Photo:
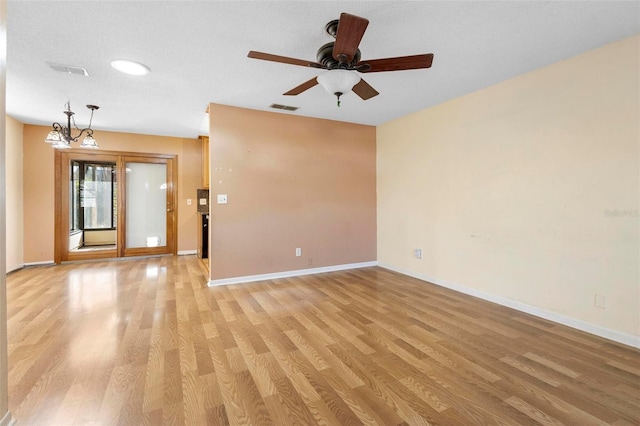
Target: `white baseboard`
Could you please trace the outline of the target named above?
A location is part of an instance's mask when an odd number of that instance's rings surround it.
[[[46,266],[55,265],[55,262],[52,260],[48,261],[32,262],[25,263],[24,266],[24,267],[35,266]]]
[[[13,267],[12,269],[9,269],[5,272],[8,274],[12,272],[14,272],[23,269],[26,265],[24,264]]]
[[[365,262],[330,266],[298,270],[285,271],[281,272],[256,275],[236,277],[214,280],[210,280],[208,284],[210,287],[223,285],[247,283],[252,282],[299,276],[308,275],[352,269],[377,266],[377,261],[371,261],[369,262]]]
[[[0,426],[13,426],[16,424],[16,420],[14,419],[12,419],[11,413],[8,411],[7,411],[0,421]]]
[[[180,250],[182,251],[178,251],[177,254],[178,256],[187,255],[193,255],[197,254],[197,250]]]
[[[400,269],[380,262],[378,266],[440,286],[485,300],[548,320],[554,322],[633,347],[640,348],[640,337],[610,329],[576,319],[534,306],[507,298],[487,293],[434,277]]]

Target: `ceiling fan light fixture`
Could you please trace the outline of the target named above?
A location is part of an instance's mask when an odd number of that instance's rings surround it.
[[[147,74],[151,71],[147,66],[133,61],[127,60],[123,60],[119,59],[117,60],[111,60],[111,66],[116,70],[126,74],[137,76],[142,76]]]
[[[351,91],[354,85],[355,85],[359,82],[361,78],[356,72],[342,69],[334,69],[319,75],[317,78],[318,83],[329,93],[338,96],[338,106],[340,106],[340,96]]]

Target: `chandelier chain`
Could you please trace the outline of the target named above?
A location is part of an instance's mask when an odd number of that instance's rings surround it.
[[[72,115],[71,118],[71,120],[73,124],[73,126],[76,130],[81,131],[81,129],[77,126],[74,115]],[[91,129],[92,121],[94,113],[94,109],[91,109],[90,118],[89,122],[88,129]],[[65,105],[66,108],[69,112],[70,110],[70,104],[68,101]],[[70,137],[72,136],[70,135],[69,135]]]
[[[92,121],[94,113],[94,110],[92,109],[90,114],[90,118],[89,122],[88,129],[91,129]],[[82,129],[79,129],[75,121],[75,117],[73,116],[71,117],[73,125],[76,130],[80,131]]]
[[[91,109],[89,124],[88,128],[91,129],[92,121],[94,113],[94,109]]]

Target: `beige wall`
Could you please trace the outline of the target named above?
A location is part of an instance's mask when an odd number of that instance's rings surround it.
[[[53,149],[43,141],[50,129],[44,126],[24,125],[24,263],[53,261],[54,256],[54,160]],[[174,154],[178,157],[178,252],[196,251],[197,224],[196,219],[196,201],[187,206],[187,199],[195,200],[197,188],[201,185],[201,147],[199,139],[192,139],[99,131],[95,131],[94,135],[102,150]]]
[[[639,179],[640,103],[639,66],[640,38],[636,36],[607,46],[380,126],[377,130],[378,160],[378,262],[418,276],[429,277],[528,305],[630,336],[640,336],[639,221]],[[606,296],[606,309],[594,308],[595,293]],[[423,248],[423,260],[413,258],[413,248]]]
[[[24,264],[23,255],[23,234],[24,230],[23,219],[23,124],[7,115],[6,120],[6,165],[5,169],[6,179],[6,254],[6,266],[8,272],[21,268]]]
[[[375,131],[374,127],[210,104],[211,219],[211,279],[218,279],[371,261],[376,259]],[[228,205],[215,205],[216,194],[228,194]],[[302,257],[295,257],[296,247],[302,248]]]
[[[6,230],[0,225],[0,425],[4,426],[11,421],[11,416],[8,410],[8,398],[7,377],[8,373],[7,362],[7,316],[6,293],[6,256],[5,252],[6,236]],[[5,128],[6,112],[5,106],[6,94],[6,38],[7,34],[6,19],[6,11],[7,2],[0,0],[0,128]],[[5,217],[5,190],[6,180],[5,173],[0,173],[0,223],[4,223]],[[6,169],[5,152],[5,140],[6,136],[4,131],[0,131],[0,170]]]

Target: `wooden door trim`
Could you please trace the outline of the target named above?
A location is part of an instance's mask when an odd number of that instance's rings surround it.
[[[125,191],[119,190],[117,196],[117,222],[116,243],[117,257],[124,257],[125,237],[125,233],[119,230],[126,230],[126,218],[125,201],[126,195]],[[118,156],[116,173],[118,182],[118,186],[120,189],[120,185],[124,185],[126,174],[126,170],[124,158],[123,156]]]
[[[124,233],[119,230],[125,230],[126,222],[125,191],[119,189],[117,196],[117,230],[116,249],[91,252],[84,252],[70,253],[68,249],[69,243],[69,192],[66,185],[69,179],[69,164],[71,160],[110,162],[116,163],[118,187],[125,182],[125,166],[127,158],[136,162],[167,163],[167,175],[171,178],[167,183],[167,197],[171,202],[173,213],[167,222],[167,234],[171,236],[167,238],[166,252],[177,256],[177,225],[178,221],[177,202],[177,154],[160,154],[101,150],[97,152],[90,152],[80,149],[69,149],[63,151],[55,149],[54,158],[54,260],[56,264],[66,261],[120,257],[125,257],[125,246]],[[129,251],[128,257],[144,254],[158,254],[156,248],[145,248],[145,253],[140,253],[140,250]],[[162,254],[166,253],[163,247]]]
[[[62,229],[64,225],[62,210],[62,173],[62,152],[59,150],[55,150],[54,157],[54,228],[54,262],[57,264],[61,264],[63,253],[61,246],[64,242]],[[68,225],[67,223],[66,241],[68,246],[69,236]],[[64,252],[68,254],[68,249]],[[67,205],[67,213],[68,211],[68,203]]]

